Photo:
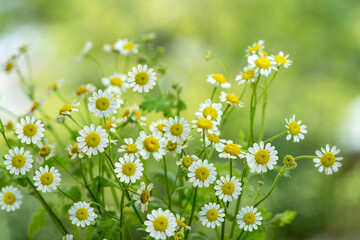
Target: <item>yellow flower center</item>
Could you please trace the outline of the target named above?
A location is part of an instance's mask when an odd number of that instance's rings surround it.
[[[47,89],[53,90],[57,88],[57,82],[53,83],[47,87],[49,88]]]
[[[148,137],[144,140],[143,145],[146,151],[151,152],[156,152],[159,148],[159,141],[154,137]]]
[[[130,113],[130,109],[128,108],[126,109],[125,110],[122,116],[123,117],[127,117]]]
[[[19,169],[25,166],[26,162],[26,160],[25,156],[21,154],[16,154],[18,155],[13,156],[11,162],[12,160],[12,164],[14,167]]]
[[[270,155],[268,151],[264,149],[260,149],[260,150],[256,152],[254,156],[255,162],[259,165],[265,165],[269,162],[270,158]]]
[[[37,108],[38,110],[38,108],[40,104],[38,101],[35,101],[33,104],[32,108],[31,106],[31,112],[34,112]]]
[[[279,64],[284,65],[286,64],[287,60],[284,56],[277,55],[276,57],[275,55],[274,61]]]
[[[180,226],[181,228],[185,228],[188,226],[180,219],[176,219],[176,221],[179,227]]]
[[[162,129],[167,126],[166,125],[162,123],[159,124],[155,127],[161,132],[163,133],[166,132]]]
[[[265,57],[259,57],[259,58],[255,60],[255,62],[256,66],[263,69],[267,69],[271,67],[271,63],[270,60]]]
[[[137,149],[136,144],[128,144],[125,148],[125,152],[129,154],[136,153],[138,152],[138,147]]]
[[[209,116],[211,117],[211,120],[215,120],[218,116],[218,111],[213,107],[209,106],[209,107],[204,108],[203,113],[204,118],[208,118],[206,117]]]
[[[235,185],[233,183],[229,181],[230,182],[226,182],[222,185],[221,189],[222,189],[223,194],[228,195],[230,195],[234,193],[235,189]]]
[[[251,69],[244,71],[242,75],[242,79],[247,80],[249,80],[253,78],[255,74],[255,71]]]
[[[263,55],[264,56],[268,56],[268,53],[266,51],[262,50],[260,51]]]
[[[252,212],[249,212],[245,214],[244,213],[243,220],[246,225],[251,225],[255,223],[256,219],[256,215]]]
[[[325,152],[321,158],[321,163],[324,167],[328,168],[333,166],[334,165],[336,158],[335,160],[335,155],[331,152],[326,152],[326,154]]]
[[[123,82],[120,77],[114,77],[110,79],[110,84],[114,86],[121,87],[123,84]]]
[[[213,133],[207,133],[206,135],[209,141],[215,143],[219,143],[220,139],[219,136]]]
[[[214,74],[212,77],[215,81],[221,84],[226,83],[226,78],[221,74]]]
[[[142,204],[144,204],[148,202],[150,198],[150,191],[146,189],[144,190],[143,190],[140,196],[140,200]]]
[[[10,192],[6,192],[3,196],[3,200],[6,205],[13,205],[15,203],[16,199],[16,197],[14,193]]]
[[[198,128],[205,129],[203,130],[208,130],[212,128],[213,127],[213,123],[210,120],[206,119],[199,119],[196,124]]]
[[[182,135],[184,129],[183,128],[182,124],[178,123],[174,123],[170,128],[170,133],[174,136],[181,136],[181,133]]]
[[[225,152],[230,154],[231,155],[235,156],[240,154],[241,150],[241,149],[237,144],[231,143],[229,143],[225,145],[224,150]]]
[[[133,113],[136,117],[138,121],[139,120],[140,122],[141,118],[141,115],[139,111],[138,110],[134,110]]]
[[[195,171],[195,176],[198,180],[202,181],[206,181],[204,180],[208,179],[210,173],[208,168],[203,166],[202,167],[198,167]]]
[[[41,184],[45,186],[49,186],[54,182],[54,178],[53,174],[49,172],[46,172],[42,174],[40,178],[40,180]]]
[[[97,99],[95,103],[96,108],[101,111],[105,111],[109,108],[110,104],[110,100],[106,97],[101,97]]]
[[[45,145],[41,147],[39,153],[39,154],[41,157],[45,157],[49,155],[51,151],[51,148],[47,145]]]
[[[99,134],[96,132],[90,132],[85,138],[85,142],[87,146],[93,148],[97,147],[100,143],[101,139]]]
[[[293,156],[289,155],[286,155],[283,160],[283,162],[286,166],[290,167],[294,164],[295,160]]]
[[[218,212],[216,209],[209,209],[206,213],[206,217],[208,220],[212,222],[217,220],[218,218],[219,213]]]
[[[148,73],[144,72],[140,72],[136,74],[135,77],[135,83],[141,86],[142,86],[146,85],[149,81],[149,77]]]
[[[183,158],[182,161],[182,165],[187,168],[189,168],[194,161],[194,159],[192,157],[188,156],[187,156]]]
[[[165,232],[168,227],[168,220],[167,218],[163,216],[158,216],[160,217],[155,218],[153,222],[153,226],[156,231],[161,232]]]
[[[70,152],[73,154],[75,154],[79,152],[78,144],[75,144],[71,147]]]
[[[168,143],[166,147],[168,151],[175,151],[178,145],[178,143],[177,142],[173,143],[172,141],[168,141]]]
[[[84,86],[80,87],[75,91],[77,92],[75,92],[77,96],[79,96],[87,92],[87,88]]]
[[[80,208],[76,211],[75,215],[78,220],[82,221],[87,219],[88,218],[88,214],[89,214],[87,209],[85,208]]]
[[[132,50],[134,48],[134,44],[129,42],[127,43],[122,47],[127,50]]]
[[[185,238],[185,234],[183,232],[179,231],[180,232],[176,232],[174,236],[174,240],[183,240]]]
[[[259,49],[262,47],[258,44],[256,44],[249,49],[249,53],[251,53],[259,51]]]
[[[135,164],[131,162],[129,162],[125,163],[122,167],[122,173],[127,176],[129,177],[134,175],[136,171],[136,166]]]
[[[60,108],[59,113],[60,115],[66,112],[71,112],[72,111],[73,105],[69,104],[68,104],[64,105],[64,106]]]
[[[300,125],[295,121],[294,121],[289,124],[288,129],[291,135],[295,135],[295,136],[299,134],[301,130]]]
[[[232,94],[227,94],[226,97],[226,99],[229,103],[234,104],[239,104],[239,98],[236,96]]]
[[[102,129],[110,129],[112,125],[112,121],[108,120],[106,122],[106,126],[104,122],[102,125]]]
[[[36,125],[32,123],[30,123],[26,124],[23,128],[23,134],[28,137],[31,138],[35,136],[37,132],[37,127]]]
[[[8,72],[9,72],[13,69],[14,65],[12,62],[7,62],[5,66],[5,71]]]

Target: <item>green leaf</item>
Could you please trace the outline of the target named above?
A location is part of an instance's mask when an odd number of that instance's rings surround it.
[[[42,228],[44,228],[48,220],[45,209],[44,208],[40,208],[37,212],[33,213],[31,222],[28,229],[28,236],[29,238],[33,238],[36,233]]]
[[[27,178],[21,177],[14,179],[15,182],[20,185],[24,187],[26,187],[28,184],[27,180],[25,179]]]
[[[152,112],[150,111],[163,112],[164,117],[168,117],[172,115],[171,109],[175,107],[173,99],[169,98],[159,97],[153,97],[145,100],[140,104],[140,108],[144,110],[145,111]]]
[[[100,184],[102,188],[105,187],[113,187],[121,189],[118,183],[110,179],[99,176],[98,176],[92,180],[89,185],[91,190],[94,195],[97,195],[98,190],[98,186],[100,182]]]
[[[180,99],[177,104],[177,109],[178,107],[179,111],[185,110],[186,108],[186,104],[184,103],[185,102]]]
[[[117,222],[111,219],[112,220],[103,221],[99,224],[98,224],[97,228],[97,232],[101,239],[105,238],[108,239],[112,239],[113,237],[113,230],[114,232],[116,225],[117,227]]]
[[[297,214],[297,213],[298,212],[294,211],[287,210],[282,213],[280,213],[276,214],[271,220],[270,219],[269,226],[277,226],[282,227],[286,225],[291,223],[293,221]]]
[[[71,197],[73,197],[71,198],[77,201],[80,201],[81,199],[81,193],[80,189],[76,186],[71,187],[69,190],[64,191]]]
[[[177,176],[179,176],[183,177],[187,175],[190,171],[186,169],[182,169],[184,170],[181,170],[177,172]]]
[[[133,205],[135,205],[133,204],[137,201],[135,200],[131,200],[131,201],[124,205],[124,207],[129,207]]]
[[[246,232],[245,233],[241,239],[252,240],[266,240],[266,234],[265,229],[263,225],[260,225],[258,229],[259,230],[254,230],[251,232],[248,231]]]

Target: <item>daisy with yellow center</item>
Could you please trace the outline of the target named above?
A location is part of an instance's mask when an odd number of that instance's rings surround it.
[[[137,104],[134,104],[134,105],[125,109],[121,117],[121,122],[123,122],[127,121],[133,123],[138,123],[142,126],[146,126],[145,122],[147,119],[146,117],[141,114],[139,107]]]
[[[84,129],[79,131],[80,136],[76,139],[78,142],[78,147],[80,151],[86,154],[90,157],[92,156],[90,155],[97,155],[99,151],[100,153],[104,152],[104,150],[108,145],[109,141],[107,131],[100,126],[99,126],[95,128],[94,124],[91,124],[90,127],[86,126],[85,125]]]
[[[219,207],[221,206],[220,205],[215,203],[210,203],[204,205],[199,213],[200,217],[200,220],[204,226],[214,228],[217,226],[220,226],[223,221],[224,223],[225,217],[224,209]]]
[[[167,153],[168,152],[172,152],[172,153],[175,158],[177,154],[180,154],[183,148],[183,145],[181,141],[181,143],[169,141],[168,142],[166,146]]]
[[[31,143],[35,144],[43,138],[45,129],[43,125],[41,120],[36,120],[35,117],[26,116],[25,118],[21,118],[19,123],[16,125],[17,129],[15,131],[16,134],[18,134],[18,139],[22,139],[21,140],[22,143],[31,144]]]
[[[92,42],[88,41],[89,42],[86,42],[81,51],[77,59],[77,61],[81,61],[86,57],[89,55],[90,51],[91,50],[93,46]]]
[[[304,134],[308,133],[307,132],[307,126],[305,125],[301,125],[302,121],[296,121],[295,119],[295,115],[292,116],[294,117],[287,119],[285,119],[286,123],[285,127],[287,128],[288,136],[287,134],[286,140],[290,141],[293,136],[293,142],[299,142],[304,139]]]
[[[159,131],[163,134],[165,133],[164,128],[165,126],[166,128],[166,123],[165,125],[166,120],[164,120],[160,119],[155,122],[153,122],[149,125],[149,129],[151,132],[155,131]]]
[[[261,141],[260,144],[254,143],[254,145],[248,149],[248,152],[246,156],[248,166],[250,167],[250,171],[259,173],[262,172],[267,172],[267,169],[272,170],[277,163],[278,158],[277,154],[278,152],[274,149],[276,148],[269,143],[265,145],[263,141]]]
[[[98,92],[94,92],[92,97],[89,98],[89,102],[88,107],[90,112],[92,112],[95,117],[99,117],[101,118],[105,116],[105,117],[109,117],[110,114],[116,114],[117,110],[120,106],[115,97],[114,94],[110,93],[106,91],[99,90]]]
[[[256,68],[262,76],[266,76],[266,77],[270,75],[272,70],[276,71],[278,70],[275,66],[275,64],[271,57],[266,56],[252,55],[248,57],[248,63],[249,63],[251,68]]]
[[[184,240],[185,239],[185,235],[184,232],[180,231],[179,231],[177,232],[176,232],[174,236],[174,240]]]
[[[220,141],[220,143],[216,145],[216,150],[220,153],[219,156],[221,158],[236,159],[237,157],[242,158],[246,157],[245,156],[245,152],[240,145],[233,143],[233,141],[231,140],[223,140],[225,141]]]
[[[10,186],[5,186],[7,187],[3,187],[0,192],[0,206],[1,210],[5,210],[7,212],[14,211],[17,209],[19,209],[22,202],[22,199],[23,197],[18,188]]]
[[[92,84],[86,84],[81,86],[75,91],[73,95],[79,97],[83,99],[87,98],[89,94],[95,91],[96,91],[96,87]]]
[[[124,155],[132,155],[136,158],[138,158],[140,157],[139,150],[136,145],[136,144],[132,138],[125,138],[124,141],[125,144],[121,146],[118,150],[119,153],[124,153]]]
[[[33,165],[32,164],[33,162],[32,155],[30,155],[30,151],[25,152],[23,147],[20,148],[16,147],[14,149],[10,149],[8,155],[7,153],[4,157],[5,159],[4,163],[6,167],[10,174],[20,175],[18,174],[24,175],[31,169]]]
[[[66,149],[67,149],[68,152],[71,158],[71,159],[75,159],[77,157],[82,158],[84,157],[84,153],[81,150],[78,145],[78,143],[77,143],[73,145],[69,144]]]
[[[166,153],[166,146],[168,142],[162,135],[159,131],[154,131],[151,135],[147,135],[145,131],[141,131],[143,132],[140,132],[139,136],[136,141],[136,145],[140,152],[139,152],[143,159],[147,159],[152,155],[158,161],[162,159],[162,158]]]
[[[50,192],[57,189],[57,186],[60,185],[61,180],[60,175],[60,174],[56,168],[54,167],[49,168],[48,164],[44,168],[40,166],[40,169],[35,171],[35,175],[33,178],[35,187],[36,186],[37,186],[37,190],[39,190],[43,192]]]
[[[207,76],[207,82],[208,82],[215,86],[215,87],[230,88],[231,84],[229,82],[228,83],[226,78],[223,74],[217,73],[215,74],[211,74]]]
[[[140,205],[141,207],[141,212],[149,211],[148,210],[148,204],[149,202],[154,200],[153,196],[152,198],[151,195],[151,190],[153,189],[153,185],[152,183],[150,184],[146,187],[145,183],[141,181],[139,189],[137,190],[137,194],[134,194],[133,198],[137,201],[133,204],[136,206]]]
[[[201,161],[203,160],[199,160],[195,162],[187,169],[190,171],[187,176],[189,177],[189,181],[191,184],[192,182],[194,187],[201,187],[199,188],[205,187],[209,187],[210,183],[211,184],[215,182],[217,173],[213,163],[208,163],[208,161],[207,160]]]
[[[44,140],[44,145],[40,140],[37,145],[39,148],[39,153],[37,159],[38,163],[42,165],[44,162],[44,160],[48,160],[49,158],[54,156],[55,155],[55,151],[56,143],[54,143],[51,145],[50,146],[46,137]]]
[[[176,142],[181,144],[182,142],[186,140],[187,136],[189,136],[190,132],[190,124],[183,118],[179,119],[176,115],[175,118],[169,118],[169,120],[165,122],[166,127],[163,128],[164,132],[165,131],[164,135],[168,140],[173,142],[174,143]]]
[[[118,73],[114,72],[111,76],[102,78],[102,82],[107,88],[105,89],[111,92],[117,92],[122,93],[120,92],[125,92],[126,90],[129,86],[127,82],[127,76],[126,74]]]
[[[84,227],[87,225],[93,225],[95,224],[95,220],[97,216],[95,213],[93,208],[88,203],[84,202],[77,202],[70,208],[68,212],[70,215],[70,219],[73,225]]]
[[[243,103],[242,102],[241,103],[239,99],[236,95],[229,93],[221,92],[220,96],[219,97],[221,102],[225,102],[230,105],[236,107],[244,107]]]
[[[339,170],[337,169],[343,165],[338,161],[344,160],[343,159],[343,157],[336,157],[336,156],[340,151],[340,149],[335,146],[331,147],[330,146],[328,143],[325,148],[321,148],[321,151],[319,150],[316,151],[316,155],[319,156],[313,159],[315,166],[319,168],[319,172],[323,172],[324,171],[326,175],[330,175]]]
[[[147,214],[147,220],[143,223],[147,226],[146,227],[145,231],[149,233],[152,238],[156,239],[166,239],[170,237],[174,236],[176,225],[177,227],[176,219],[173,213],[172,213],[168,210],[164,211],[160,208],[156,210],[152,210],[151,214]]]
[[[221,119],[223,112],[221,109],[222,108],[222,104],[218,103],[211,103],[213,102],[209,99],[205,100],[205,103],[200,104],[199,110],[195,114],[198,120],[199,119],[204,118],[208,119],[209,116],[210,118],[211,121],[215,121],[219,123],[221,120]]]
[[[233,199],[237,199],[239,195],[240,195],[242,190],[240,181],[234,176],[230,178],[230,176],[226,174],[226,177],[222,176],[221,175],[220,179],[216,181],[216,185],[214,186],[215,192],[216,195],[225,202],[232,201]]]
[[[137,54],[138,52],[138,44],[132,43],[134,42],[129,41],[126,39],[118,39],[114,45],[114,48],[122,54],[126,56],[130,55],[131,54]]]
[[[254,54],[256,54],[260,52],[265,48],[264,43],[264,41],[263,40],[259,40],[259,41],[254,43],[245,50],[246,54],[246,56],[250,56]]]
[[[191,123],[195,124],[192,128],[198,127],[197,128],[197,132],[200,133],[213,133],[218,131],[218,130],[217,126],[221,123],[216,121],[211,121],[211,116],[206,117],[208,118],[199,118],[201,119],[191,121]]]
[[[241,209],[236,216],[239,227],[245,231],[251,231],[256,230],[259,228],[257,227],[261,225],[262,216],[261,218],[261,212],[258,212],[257,209],[252,206],[248,206],[241,208]]]
[[[11,60],[9,60],[2,66],[4,71],[7,73],[9,73],[14,69],[15,65],[13,61]]]
[[[191,227],[186,225],[185,220],[185,218],[180,216],[179,214],[176,214],[176,221],[177,225],[176,230],[177,231],[191,230]]]
[[[134,183],[143,175],[142,171],[144,170],[143,165],[140,160],[141,159],[135,159],[133,155],[123,155],[125,156],[119,158],[119,162],[115,162],[115,173],[117,173],[117,176],[120,180],[120,182],[131,183],[129,182]]]
[[[235,80],[238,84],[239,85],[243,84],[247,82],[247,83],[251,83],[255,82],[258,76],[258,69],[253,67],[254,66],[246,66],[243,70],[243,71],[238,74],[235,79]]]
[[[195,155],[187,155],[183,157],[178,161],[177,160],[176,164],[181,166],[187,169],[195,162],[196,162],[200,159]]]
[[[271,58],[275,64],[275,65],[279,66],[283,66],[283,67],[287,68],[292,64],[292,60],[289,60],[289,55],[284,55],[284,54],[281,50],[278,55],[274,56],[271,56]]]
[[[131,88],[133,88],[133,91],[136,92],[142,93],[143,92],[147,92],[155,86],[157,78],[155,73],[152,68],[148,68],[147,64],[143,66],[139,64],[137,67],[133,67],[131,72],[128,73],[129,77],[127,80],[129,83]]]
[[[59,109],[59,115],[71,115],[71,111],[78,112],[78,109],[75,107],[77,107],[81,104],[78,102],[77,102],[74,100],[71,104],[67,104],[63,106]]]

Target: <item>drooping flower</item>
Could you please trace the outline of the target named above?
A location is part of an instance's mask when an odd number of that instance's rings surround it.
[[[150,184],[146,187],[145,183],[141,181],[139,189],[137,190],[137,194],[134,194],[133,197],[136,202],[133,204],[136,206],[141,205],[141,212],[144,212],[148,210],[148,204],[149,202],[155,200],[153,199],[155,198],[151,197],[151,190],[153,189],[153,185],[152,183]]]
[[[221,158],[236,159],[237,157],[242,158],[246,157],[245,156],[245,152],[240,145],[233,143],[233,141],[231,140],[223,140],[225,141],[220,141],[218,145],[217,143],[216,150],[220,153],[219,156]]]
[[[40,140],[37,145],[39,148],[39,153],[37,159],[40,164],[43,164],[45,160],[47,160],[55,155],[55,151],[56,143],[53,143],[51,146],[48,142],[47,138],[44,139],[44,145]]]

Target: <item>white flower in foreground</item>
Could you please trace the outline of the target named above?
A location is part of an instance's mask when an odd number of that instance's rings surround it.
[[[146,230],[150,235],[152,237],[156,239],[160,239],[164,240],[174,235],[175,233],[175,229],[177,225],[175,217],[173,213],[172,213],[168,210],[164,211],[160,208],[156,210],[152,210],[151,214],[147,214],[147,219],[144,223],[146,226]]]
[[[278,70],[275,66],[274,62],[272,61],[270,57],[261,56],[255,55],[253,55],[248,57],[248,63],[249,63],[251,67],[256,67],[260,70],[260,74],[267,77],[268,76],[270,75],[272,70],[276,71]]]
[[[250,171],[259,173],[262,172],[267,172],[267,169],[272,170],[277,163],[278,158],[277,154],[278,152],[274,149],[276,148],[269,143],[266,144],[266,146],[262,140],[260,144],[254,143],[253,147],[250,147],[246,156],[248,166],[250,167]]]
[[[299,142],[304,139],[304,134],[308,133],[307,132],[307,126],[305,125],[301,125],[302,121],[296,121],[295,119],[295,115],[292,116],[294,117],[287,119],[285,119],[286,123],[285,127],[288,129],[288,134],[286,138],[286,140],[291,140],[292,136],[294,142]]]
[[[208,161],[207,160],[201,161],[203,160],[199,160],[195,162],[188,168],[190,172],[188,173],[189,181],[189,182],[193,183],[193,186],[202,188],[203,187],[207,187],[215,181],[217,173],[213,163],[208,163]]]
[[[136,144],[132,138],[125,138],[124,141],[125,144],[121,146],[118,150],[119,153],[124,153],[124,155],[132,155],[136,158],[139,158],[140,154],[139,155],[139,150],[136,145]]]
[[[75,159],[77,157],[82,158],[84,157],[84,153],[81,150],[78,145],[78,143],[77,143],[73,145],[69,144],[66,149],[67,149],[68,152],[71,157],[71,159]]]
[[[245,50],[246,54],[246,56],[248,56],[259,53],[259,52],[265,48],[264,43],[264,41],[263,40],[259,40],[259,41],[254,43]]]
[[[30,144],[31,142],[34,144],[41,140],[44,135],[44,124],[42,124],[41,120],[36,120],[34,116],[30,118],[30,116],[26,116],[25,119],[23,118],[20,119],[20,123],[16,124],[17,129],[16,129],[15,133],[18,134],[18,139],[21,139],[22,144],[23,143]]]
[[[128,73],[129,77],[127,80],[132,88],[134,92],[138,92],[140,93],[145,92],[149,92],[149,90],[153,88],[156,84],[156,80],[157,80],[156,74],[151,67],[149,70],[147,65],[141,66],[140,63],[137,67],[133,67],[131,72]]]
[[[90,157],[92,156],[90,155],[97,155],[99,150],[99,152],[104,152],[104,148],[106,148],[109,142],[108,135],[105,129],[104,128],[103,130],[101,126],[99,126],[95,129],[94,123],[89,126],[91,127],[85,126],[84,129],[79,131],[79,134],[82,136],[77,137],[78,145],[80,151],[86,154]]]
[[[192,155],[190,156],[188,155],[183,157],[178,161],[175,163],[178,165],[182,165],[184,167],[188,169],[193,163],[199,160],[199,159],[196,155]]]
[[[289,59],[289,55],[284,55],[284,54],[281,50],[278,55],[274,56],[271,56],[271,58],[275,63],[278,66],[282,66],[286,68],[287,68],[292,64],[292,60]]]
[[[231,177],[228,175],[225,176],[227,177],[221,176],[219,180],[216,181],[216,184],[214,188],[216,192],[214,193],[220,198],[218,199],[223,199],[224,202],[231,201],[234,199],[237,199],[240,194],[242,190],[240,181],[234,176]]]
[[[211,103],[213,102],[209,99],[205,100],[205,103],[200,104],[199,110],[195,114],[198,120],[199,119],[211,117],[210,118],[211,121],[215,121],[219,123],[221,120],[221,119],[223,112],[221,109],[222,109],[222,104],[218,103]]]
[[[220,226],[223,221],[224,221],[225,217],[224,209],[220,208],[220,205],[215,203],[210,203],[204,205],[199,213],[200,217],[200,220],[204,226],[214,228],[217,226]]]
[[[119,93],[126,91],[126,90],[129,86],[127,82],[127,76],[126,74],[118,73],[114,72],[111,76],[102,78],[102,82],[106,87],[107,85],[107,90],[111,92],[121,92]]]
[[[255,208],[252,206],[247,206],[242,208],[241,209],[236,217],[237,218],[237,222],[239,225],[239,227],[245,231],[250,231],[250,232],[254,229],[256,231],[261,224],[262,217],[261,216],[261,212],[257,212],[257,208]]]
[[[89,55],[89,53],[93,46],[92,42],[88,41],[89,42],[86,42],[77,59],[77,61],[82,61],[83,59],[84,58]]]
[[[185,218],[180,216],[179,214],[176,214],[176,221],[177,225],[176,229],[177,231],[180,230],[180,231],[187,230],[191,230],[191,227],[186,225],[185,220]]]
[[[131,183],[129,182],[134,183],[143,175],[142,171],[144,170],[143,165],[140,160],[141,159],[135,159],[133,155],[123,155],[125,156],[119,158],[119,162],[115,162],[115,173],[117,173],[117,176],[120,180],[120,182]]]
[[[57,186],[60,185],[61,180],[60,175],[60,174],[57,169],[54,168],[56,167],[50,167],[46,165],[44,168],[40,166],[40,169],[35,171],[35,175],[33,178],[34,182],[35,181],[34,185],[37,186],[37,190],[39,190],[43,192],[50,192],[57,189]]]
[[[255,82],[258,76],[257,69],[254,69],[254,66],[246,66],[243,70],[243,71],[238,74],[235,79],[236,82],[238,82],[238,85],[244,84],[245,82],[250,83]]]
[[[10,149],[8,154],[4,155],[5,159],[4,163],[6,167],[6,169],[10,171],[8,172],[11,174],[20,175],[18,174],[24,175],[32,168],[33,158],[32,160],[32,155],[30,155],[30,151],[25,152],[23,147],[20,148],[16,147],[14,149]]]
[[[176,142],[168,141],[166,147],[166,149],[168,152],[172,152],[174,157],[176,157],[177,154],[180,154],[183,148],[183,146],[182,142],[180,143]]]
[[[218,132],[218,128],[217,127],[219,124],[219,122],[213,121],[211,121],[211,116],[206,117],[208,118],[203,118],[196,120],[190,122],[193,123],[194,123],[196,127],[197,127],[197,132],[200,133],[208,132],[209,133],[214,133]]]
[[[129,41],[126,39],[120,39],[116,41],[114,45],[114,49],[119,51],[122,54],[126,56],[130,55],[131,54],[137,54],[138,52],[138,44],[134,44],[133,42]]]
[[[18,189],[18,188],[10,186],[6,186],[2,188],[0,192],[0,206],[1,210],[4,210],[8,212],[13,211],[20,208],[20,204],[21,206],[23,196],[22,195]]]
[[[316,156],[317,154],[318,158],[314,158],[313,160],[315,164],[315,167],[319,167],[319,172],[323,172],[324,171],[326,175],[330,175],[334,173],[332,172],[337,172],[339,167],[343,166],[342,165],[339,161],[343,160],[343,157],[336,157],[336,156],[341,150],[335,146],[331,147],[328,143],[325,148],[321,148],[321,151],[319,150],[316,151]]]
[[[44,160],[48,160],[49,158],[54,156],[55,155],[55,151],[56,143],[54,143],[51,145],[50,146],[46,137],[44,140],[44,145],[41,141],[36,145],[40,148],[39,153],[37,159],[40,164],[43,164],[44,162]]]
[[[70,215],[70,219],[73,225],[84,227],[87,225],[91,225],[95,224],[95,219],[97,216],[95,213],[93,208],[88,203],[84,202],[77,202],[70,208],[68,212]]]
[[[242,102],[241,103],[239,99],[236,95],[228,93],[222,92],[221,93],[219,97],[221,102],[225,102],[231,105],[231,106],[238,107],[242,107],[244,106]]]
[[[212,74],[207,76],[207,81],[216,87],[222,86],[220,87],[224,88],[230,88],[231,84],[228,82],[227,81],[225,76],[221,74],[217,73],[216,74]]]
[[[218,145],[217,143],[216,150],[220,153],[219,156],[221,158],[235,159],[238,157],[240,158],[244,158],[245,156],[245,151],[243,150],[242,149],[240,145],[233,143],[232,139],[227,141],[220,141]]]
[[[90,103],[88,105],[89,111],[92,112],[95,117],[99,117],[102,118],[103,116],[107,117],[111,114],[116,114],[117,110],[120,106],[115,97],[113,93],[108,93],[108,91],[104,91],[100,90],[98,92],[94,92],[92,97],[89,98]]]
[[[136,145],[140,152],[139,152],[143,159],[147,160],[150,156],[152,154],[157,161],[161,160],[162,158],[166,153],[166,152],[165,148],[167,144],[167,139],[163,138],[161,132],[157,131],[153,132],[152,135],[147,135],[145,131],[141,131],[143,132],[140,132],[139,136],[136,141]]]
[[[176,115],[175,118],[169,118],[169,120],[165,122],[166,127],[163,128],[164,132],[165,132],[164,135],[168,140],[174,142],[181,143],[186,140],[187,136],[189,136],[190,130],[190,124],[183,118],[179,119]]]
[[[151,190],[153,189],[153,185],[152,183],[150,184],[146,187],[145,183],[141,181],[139,189],[137,190],[137,194],[134,194],[133,197],[136,202],[133,204],[136,206],[141,205],[141,212],[144,212],[148,210],[148,204],[149,202],[155,200],[153,199],[155,198],[151,197]]]

